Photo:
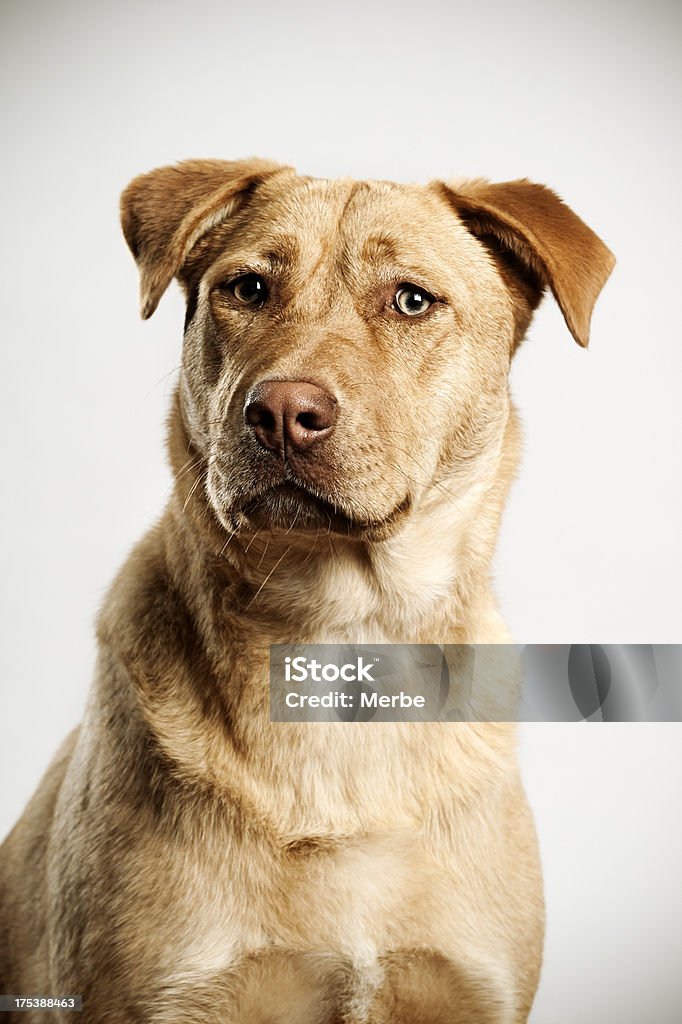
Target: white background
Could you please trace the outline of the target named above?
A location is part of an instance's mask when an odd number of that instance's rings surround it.
[[[62,736],[80,716],[93,664],[93,619],[110,580],[132,544],[159,515],[171,484],[163,453],[164,419],[180,353],[182,305],[175,285],[149,323],[137,320],[137,275],[118,228],[117,195],[134,174],[185,157],[267,155],[314,175],[420,180],[466,174],[498,179],[526,176],[554,187],[612,248],[620,261],[596,309],[589,352],[575,346],[550,300],[542,306],[513,370],[513,389],[525,423],[526,453],[506,516],[496,561],[498,593],[516,639],[523,642],[680,642],[681,514],[680,309],[680,4],[669,3],[448,3],[240,4],[206,2],[108,3],[3,0],[1,18],[3,325],[0,406],[2,421],[2,720],[0,834],[16,819]],[[522,729],[522,761],[543,847],[549,916],[545,970],[532,1019],[535,1024],[671,1024],[682,1019],[681,726],[538,726]]]

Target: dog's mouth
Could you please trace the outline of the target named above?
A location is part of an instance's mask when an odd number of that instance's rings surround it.
[[[246,499],[239,509],[241,519],[250,527],[281,529],[289,533],[326,532],[352,538],[375,540],[385,539],[397,530],[411,509],[411,499],[409,495],[393,507],[387,515],[375,518],[357,516],[330,499],[318,496],[303,485],[289,481],[271,486],[261,492]]]

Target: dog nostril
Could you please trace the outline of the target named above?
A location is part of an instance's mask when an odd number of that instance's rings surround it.
[[[275,418],[272,412],[262,403],[255,402],[248,404],[245,410],[245,418],[247,423],[252,426],[260,426],[267,430],[272,430],[275,426]]]
[[[327,429],[330,424],[322,417],[317,413],[313,411],[306,411],[298,414],[295,422],[305,429],[314,431]]]

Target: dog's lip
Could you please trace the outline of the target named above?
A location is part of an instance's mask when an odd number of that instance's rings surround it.
[[[290,497],[312,505],[329,518],[330,524],[341,522],[353,533],[373,532],[389,530],[406,515],[413,503],[409,494],[396,504],[387,515],[374,519],[361,519],[333,500],[322,497],[303,484],[290,480],[271,485],[248,497],[243,503],[241,509],[242,513],[248,517],[264,499],[275,498],[279,496]]]

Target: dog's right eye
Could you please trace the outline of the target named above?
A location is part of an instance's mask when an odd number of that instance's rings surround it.
[[[239,303],[250,306],[262,305],[265,301],[267,297],[267,288],[265,282],[259,275],[251,273],[243,275],[232,281],[227,286],[228,289]]]

